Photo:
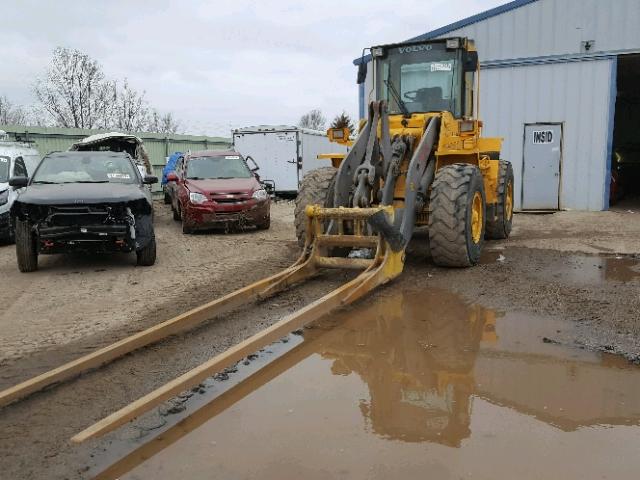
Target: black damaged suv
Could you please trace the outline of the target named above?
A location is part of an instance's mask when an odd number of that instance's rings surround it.
[[[44,157],[31,177],[12,177],[8,184],[15,188],[27,187],[18,197],[11,208],[11,219],[15,227],[15,236],[18,267],[23,273],[37,270],[38,254],[51,254],[75,251],[98,252],[136,252],[138,265],[150,266],[154,264],[156,257],[156,246],[153,225],[153,206],[150,192],[144,185],[158,182],[154,176],[142,176],[129,155],[121,152],[54,152]]]

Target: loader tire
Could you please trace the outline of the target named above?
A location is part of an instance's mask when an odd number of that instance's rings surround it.
[[[468,267],[478,263],[484,241],[486,210],[486,204],[482,174],[477,166],[469,164],[455,164],[441,167],[436,173],[431,189],[429,207],[429,241],[433,262],[440,266],[453,267]]]
[[[294,220],[298,245],[302,248],[305,243],[307,220],[305,210],[308,205],[322,205],[326,207],[333,207],[333,190],[337,169],[333,167],[323,167],[311,171],[306,174],[302,180],[298,194],[295,201],[295,216]]]
[[[16,219],[15,226],[15,237],[17,262],[20,272],[32,272],[37,270],[38,266],[38,252],[37,252],[35,239],[29,222]]]
[[[497,202],[494,208],[494,216],[487,218],[486,227],[486,239],[505,239],[509,237],[512,227],[514,199],[514,179],[513,170],[510,162],[503,160],[499,160],[499,167],[497,193]]]

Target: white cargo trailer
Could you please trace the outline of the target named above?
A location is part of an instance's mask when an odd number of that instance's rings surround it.
[[[258,173],[263,180],[272,180],[275,184],[276,193],[283,195],[295,195],[298,190],[299,183],[308,171],[324,166],[330,166],[330,160],[318,160],[318,154],[329,153],[347,153],[347,147],[339,144],[330,142],[325,132],[290,126],[280,125],[276,126],[262,125],[263,126],[247,127],[233,130],[233,139],[234,149],[245,157],[250,156],[255,160],[260,169]]]

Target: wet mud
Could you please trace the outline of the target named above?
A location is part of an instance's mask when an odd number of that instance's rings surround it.
[[[637,216],[612,214],[596,225],[590,215],[573,212],[548,216],[519,216],[510,240],[487,243],[481,264],[471,269],[439,269],[429,260],[426,236],[418,232],[410,246],[403,276],[366,297],[357,305],[262,351],[105,437],[79,445],[69,444],[69,437],[343,283],[347,278],[335,271],[263,304],[253,305],[142,350],[70,382],[56,386],[0,410],[0,478],[35,479],[154,478],[638,478],[638,371],[616,352],[640,364],[640,252]],[[187,310],[291,264],[298,254],[293,231],[293,208],[273,208],[273,229],[249,234],[182,236],[179,226],[161,206],[157,220],[160,254],[157,266],[143,271],[117,259],[49,258],[38,275],[26,277],[16,271],[13,247],[0,248],[7,306],[1,319],[0,385],[7,387]]]
[[[428,478],[448,479],[471,478],[495,479],[562,478],[568,479],[637,478],[640,462],[636,449],[640,441],[640,369],[620,357],[561,345],[547,339],[572,326],[557,317],[514,311],[503,312],[469,302],[448,291],[432,288],[421,290],[386,289],[370,300],[330,317],[262,353],[230,374],[224,391],[212,389],[197,398],[200,408],[152,438],[115,443],[126,454],[115,455],[112,448],[95,457],[90,473],[100,479],[249,478],[273,479],[290,478]],[[577,268],[593,268],[583,261]]]

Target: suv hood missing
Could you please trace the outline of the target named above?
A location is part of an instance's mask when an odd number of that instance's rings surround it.
[[[18,201],[25,204],[44,205],[83,204],[114,203],[120,203],[148,199],[142,187],[137,184],[99,183],[69,183],[67,184],[37,184],[29,185],[24,192],[19,195]]]

